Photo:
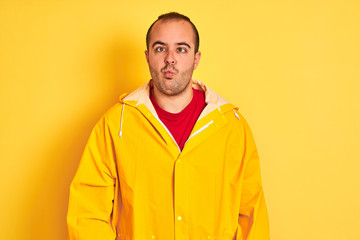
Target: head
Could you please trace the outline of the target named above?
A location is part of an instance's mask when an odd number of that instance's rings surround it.
[[[192,94],[191,81],[193,72],[198,65],[201,55],[201,54],[198,50],[199,44],[198,39],[199,39],[197,31],[195,27],[188,17],[182,15],[177,13],[169,13],[160,16],[150,27],[147,34],[147,49],[145,53],[150,72],[154,86],[154,94],[160,94],[168,96],[177,96],[181,94]]]
[[[166,21],[167,20],[182,20],[186,21],[190,23],[192,27],[194,36],[195,38],[195,49],[194,47],[195,53],[198,52],[199,48],[199,34],[197,29],[195,25],[191,22],[190,18],[184,15],[180,14],[176,12],[171,12],[169,13],[163,14],[159,16],[157,20],[151,25],[147,32],[146,39],[147,50],[149,50],[149,44],[151,33],[151,31],[153,27],[158,21],[162,20]]]

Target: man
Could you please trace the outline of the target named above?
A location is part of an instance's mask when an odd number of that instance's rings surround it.
[[[131,240],[158,239],[162,240],[245,239],[269,239],[267,214],[261,182],[258,155],[249,127],[236,108],[200,82],[192,79],[192,73],[199,63],[201,54],[198,50],[199,44],[198,32],[190,19],[177,13],[168,13],[159,17],[149,29],[147,36],[147,49],[145,53],[152,80],[128,95],[121,95],[119,103],[106,112],[93,129],[75,177],[71,185],[68,215],[68,239],[90,240],[94,239],[108,240],[112,239]]]

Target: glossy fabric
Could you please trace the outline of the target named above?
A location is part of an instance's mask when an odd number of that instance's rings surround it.
[[[189,138],[181,152],[170,134],[158,118],[149,98],[150,83],[144,85],[131,94],[120,96],[120,102],[107,111],[94,128],[89,139],[76,174],[70,188],[70,196],[68,214],[68,239],[95,240],[143,240],[152,239],[167,240],[244,239],[251,240],[269,239],[269,229],[267,212],[261,183],[258,153],[250,130],[244,118],[238,113],[236,108],[198,81],[193,80],[193,87],[205,91],[207,105],[197,121]]]

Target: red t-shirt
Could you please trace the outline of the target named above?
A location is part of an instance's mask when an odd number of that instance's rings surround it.
[[[184,145],[188,138],[198,118],[205,107],[207,105],[205,101],[205,95],[203,91],[199,90],[193,89],[193,97],[191,101],[181,112],[177,113],[171,113],[164,110],[157,104],[151,93],[150,95],[150,99],[160,119],[165,125],[168,129],[176,141],[181,150],[183,149]]]

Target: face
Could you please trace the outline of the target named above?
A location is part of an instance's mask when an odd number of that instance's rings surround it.
[[[170,20],[164,21],[160,20],[154,24],[150,34],[149,50],[145,52],[150,72],[154,85],[154,93],[169,96],[177,96],[181,94],[188,93],[192,94],[191,80],[193,71],[195,70],[199,62],[201,54],[200,52],[194,53],[195,43],[195,36],[191,25],[189,22],[182,20]]]

